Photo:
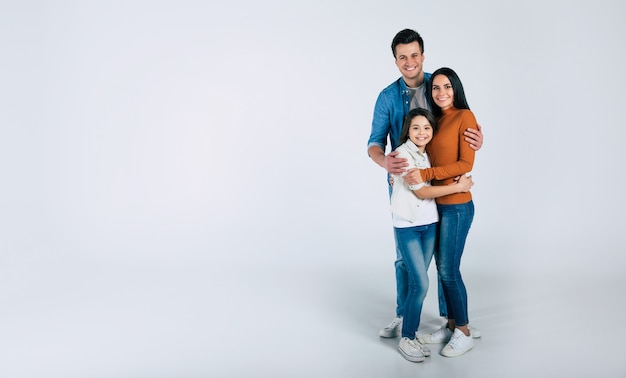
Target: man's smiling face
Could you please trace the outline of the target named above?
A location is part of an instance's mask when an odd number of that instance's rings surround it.
[[[407,44],[398,44],[395,49],[395,65],[398,67],[405,82],[410,87],[417,87],[423,83],[423,68],[424,56],[421,51],[418,41]]]

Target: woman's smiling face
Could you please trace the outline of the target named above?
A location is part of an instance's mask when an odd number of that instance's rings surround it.
[[[432,79],[432,95],[434,103],[438,106],[443,110],[447,109],[453,106],[454,98],[454,91],[450,81],[447,76],[443,75],[438,75]]]

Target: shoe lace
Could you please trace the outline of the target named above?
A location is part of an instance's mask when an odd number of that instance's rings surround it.
[[[420,351],[422,350],[422,344],[416,339],[410,340],[412,339],[408,339],[408,343],[411,347]]]
[[[459,344],[463,341],[461,335],[453,334],[452,338],[451,339],[448,344],[452,349],[457,349],[458,346],[459,348]]]

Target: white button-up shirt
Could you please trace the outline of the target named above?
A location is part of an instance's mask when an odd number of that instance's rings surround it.
[[[431,224],[439,221],[435,199],[419,199],[400,175],[393,175],[394,182],[392,190],[391,203],[391,208],[394,227],[403,228]],[[408,140],[397,148],[398,153],[397,158],[406,158],[409,165],[406,170],[414,168],[429,168],[431,167],[427,154],[420,152],[417,146],[412,141]],[[431,185],[428,181],[425,185]]]

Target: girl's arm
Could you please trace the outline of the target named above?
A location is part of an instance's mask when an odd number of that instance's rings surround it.
[[[473,185],[474,184],[471,175],[470,177],[464,174],[460,176],[458,181],[453,184],[446,185],[440,186],[423,186],[423,184],[417,185],[421,187],[412,190],[418,198],[422,199],[431,198],[435,198],[457,193],[464,192],[468,192]]]

